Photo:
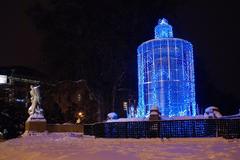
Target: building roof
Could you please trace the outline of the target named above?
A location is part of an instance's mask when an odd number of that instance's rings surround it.
[[[0,67],[0,75],[4,75],[16,77],[23,78],[39,80],[43,80],[47,78],[47,76],[41,72],[37,70],[30,68],[22,66],[12,66],[8,67]]]

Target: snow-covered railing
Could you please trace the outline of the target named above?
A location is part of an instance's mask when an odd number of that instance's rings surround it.
[[[240,119],[240,114],[234,114],[236,115],[223,116],[222,115],[221,119]]]

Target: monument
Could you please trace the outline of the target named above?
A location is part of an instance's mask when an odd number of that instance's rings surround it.
[[[41,107],[41,101],[40,90],[40,86],[35,86],[31,85],[30,88],[31,88],[30,92],[31,98],[31,105],[28,110],[29,116],[25,124],[25,132],[32,132],[30,131],[37,132],[42,132],[46,131],[47,127],[46,120],[44,117],[43,113],[43,109]]]

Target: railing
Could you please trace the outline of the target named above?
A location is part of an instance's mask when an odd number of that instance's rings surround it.
[[[240,119],[192,119],[188,120],[171,120],[149,121],[145,121],[123,122],[102,122],[91,124],[84,125],[84,135],[94,135],[95,137],[112,138],[152,138],[157,137],[162,138],[167,137],[165,138],[180,137],[215,137],[236,138],[240,138]]]

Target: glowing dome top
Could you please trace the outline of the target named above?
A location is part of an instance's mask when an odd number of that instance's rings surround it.
[[[172,26],[168,24],[168,22],[164,17],[163,19],[159,19],[158,24],[155,28],[155,39],[166,38],[171,38],[173,37]]]

